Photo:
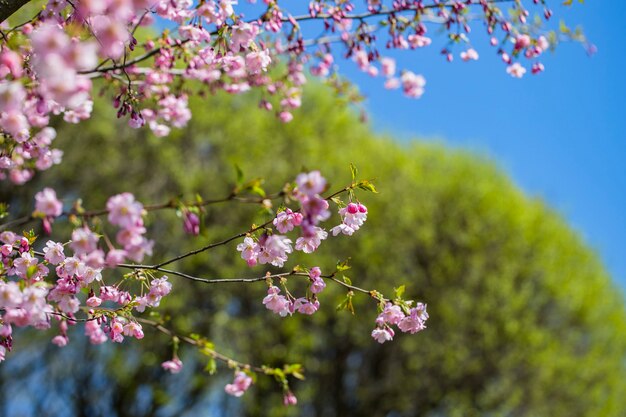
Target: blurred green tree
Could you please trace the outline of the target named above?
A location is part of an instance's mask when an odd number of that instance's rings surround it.
[[[153,138],[144,130],[130,130],[116,121],[113,114],[101,114],[78,126],[60,125],[58,142],[65,151],[64,162],[25,186],[0,190],[15,211],[30,212],[33,203],[27,197],[49,184],[69,203],[77,196],[87,197],[91,208],[102,207],[109,195],[132,189],[143,203],[162,202],[179,195],[191,200],[196,192],[205,197],[226,196],[235,179],[233,164],[239,165],[248,178],[264,177],[266,190],[278,190],[303,167],[321,169],[328,178],[349,180],[348,163],[355,163],[364,177],[375,175],[380,194],[365,201],[371,213],[364,232],[351,238],[331,240],[316,253],[315,262],[327,272],[351,253],[349,276],[359,286],[390,292],[392,283],[405,282],[408,296],[429,303],[429,329],[416,336],[397,335],[398,341],[380,346],[369,335],[376,315],[367,297],[355,297],[356,316],[334,310],[345,292],[331,285],[321,297],[322,309],[312,317],[279,318],[262,308],[265,285],[208,286],[172,277],[175,293],[163,303],[176,331],[205,334],[222,350],[253,364],[303,360],[308,380],[294,384],[300,401],[297,408],[282,408],[279,393],[268,379],[260,378],[241,401],[222,394],[228,375],[202,373],[203,359],[184,352],[185,373],[166,376],[157,365],[172,353],[164,338],[145,329],[150,342],[90,347],[78,330],[70,335],[72,342],[65,348],[19,345],[15,356],[0,367],[0,414],[10,416],[200,416],[243,415],[479,417],[618,417],[626,415],[626,317],[623,300],[595,254],[563,220],[540,201],[526,197],[490,160],[439,144],[415,142],[403,143],[375,135],[325,90],[314,87],[293,123],[284,125],[255,108],[255,98],[215,96],[192,100],[193,121],[166,139]],[[182,223],[173,212],[158,213],[159,221],[151,223],[150,235],[156,239],[156,259],[162,259],[202,245],[265,218],[259,206],[226,204],[207,207],[206,234],[193,240],[183,237]],[[259,266],[251,273],[232,245],[177,263],[177,270],[206,277],[258,276],[266,271]],[[99,359],[87,361],[102,365],[94,369],[83,366],[80,357]],[[299,257],[292,261],[305,264],[313,258]],[[18,340],[41,340],[41,334]]]

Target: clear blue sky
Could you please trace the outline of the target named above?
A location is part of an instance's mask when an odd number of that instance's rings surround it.
[[[495,159],[528,194],[542,198],[566,218],[599,253],[608,269],[622,288],[626,288],[626,249],[624,243],[626,228],[626,44],[622,38],[626,22],[626,1],[606,2],[588,0],[585,4],[567,8],[552,0],[556,19],[563,17],[569,26],[582,25],[588,37],[598,48],[597,54],[589,58],[580,44],[561,44],[554,54],[548,54],[543,60],[547,72],[537,76],[526,75],[523,79],[514,79],[507,74],[494,49],[484,42],[476,42],[475,46],[480,55],[480,61],[465,63],[457,59],[451,65],[440,58],[437,47],[392,55],[399,60],[399,66],[424,74],[427,80],[426,93],[420,100],[405,99],[399,93],[383,90],[379,79],[373,79],[349,69],[352,65],[344,62],[342,71],[356,81],[368,99],[367,107],[375,130],[403,137],[423,137],[437,139],[489,155]],[[441,47],[443,40],[434,36],[433,44]]]

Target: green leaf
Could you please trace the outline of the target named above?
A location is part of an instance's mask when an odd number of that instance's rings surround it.
[[[355,311],[353,306],[352,299],[354,294],[353,291],[349,291],[344,299],[337,307],[337,311],[345,310],[349,311],[354,315],[355,315]]]
[[[265,193],[264,189],[257,185],[253,185],[250,191],[264,198],[266,197],[266,193]]]
[[[0,203],[0,219],[4,218],[9,215],[8,210],[8,204],[4,203]]]
[[[394,289],[396,297],[396,298],[400,299],[404,293],[405,291],[405,285],[402,285]]]
[[[367,180],[361,180],[357,185],[357,187],[363,190],[375,193],[378,193],[375,187],[372,183]]]
[[[345,204],[340,198],[336,197],[332,197],[331,200],[332,201],[339,207],[341,208],[345,206]]]
[[[348,263],[349,263],[350,258],[349,258],[344,261],[338,262],[336,267],[336,271],[340,272],[343,271],[348,270],[351,268]]]
[[[349,285],[352,285],[352,282],[347,276],[343,275],[342,278],[344,282],[345,283]]]
[[[352,179],[353,184],[356,180],[356,178],[358,174],[358,170],[356,166],[352,163],[350,163],[350,167]]]
[[[214,375],[217,371],[217,366],[216,362],[214,358],[210,358],[207,363],[204,369],[204,371],[208,372],[210,375]]]
[[[242,170],[239,166],[238,164],[234,164],[234,166],[236,173],[236,181],[237,185],[241,186],[243,183],[244,175]]]

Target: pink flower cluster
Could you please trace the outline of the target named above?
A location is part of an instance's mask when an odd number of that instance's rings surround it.
[[[335,237],[340,233],[350,236],[362,226],[367,219],[367,208],[362,204],[350,203],[345,207],[340,209],[339,212],[343,222],[339,225],[332,228],[331,232]]]
[[[507,73],[516,78],[522,78],[527,71],[525,67],[518,62],[513,62],[513,57],[521,55],[528,59],[538,58],[541,54],[549,49],[550,45],[546,37],[542,35],[538,36],[537,39],[533,39],[527,34],[519,34],[518,36],[510,38],[513,44],[513,50],[510,55],[502,49],[498,51],[501,56],[503,62],[508,65],[506,69]],[[531,70],[532,74],[536,74],[545,70],[544,66],[540,61],[535,61],[532,65]],[[493,37],[491,45],[497,45],[497,41]]]
[[[410,309],[407,316],[399,305],[395,305],[391,303],[387,303],[382,311],[376,319],[376,328],[372,331],[371,336],[378,342],[382,344],[387,341],[391,341],[394,337],[395,333],[391,326],[395,325],[403,332],[413,334],[425,329],[425,323],[429,317],[426,309],[426,305],[422,303],[417,303],[415,307]]]
[[[309,290],[312,295],[308,297],[304,297],[296,298],[287,292],[287,296],[280,294],[281,290],[272,284],[269,288],[266,296],[263,300],[263,303],[267,309],[283,317],[290,315],[297,311],[302,314],[308,315],[312,315],[318,310],[320,305],[316,295],[320,293],[325,289],[326,284],[321,277],[321,271],[319,267],[313,267],[309,273],[309,279],[310,281]]]
[[[108,266],[113,267],[117,264],[123,262],[125,258],[138,262],[142,261],[146,255],[151,256],[154,242],[145,238],[146,229],[143,222],[144,207],[140,202],[136,201],[133,195],[129,193],[123,193],[111,197],[107,202],[108,219],[111,224],[121,227],[116,236],[117,243],[121,245],[124,249],[112,249],[107,253],[106,262]]]
[[[111,197],[107,204],[108,221],[120,228],[115,239],[124,249],[110,248],[107,254],[99,247],[100,237],[85,224],[73,230],[69,241],[64,244],[49,240],[42,249],[42,253],[33,250],[29,238],[21,237],[10,231],[0,232],[0,259],[2,263],[0,279],[0,321],[6,334],[0,334],[0,345],[7,349],[11,347],[10,338],[11,326],[30,326],[40,329],[50,328],[50,317],[57,317],[60,321],[60,334],[54,337],[52,342],[60,347],[68,344],[67,327],[83,304],[89,317],[85,324],[85,334],[94,345],[110,340],[121,343],[128,336],[140,339],[144,336],[141,326],[131,316],[105,315],[95,310],[107,302],[122,308],[132,303],[132,307],[141,312],[147,307],[158,307],[162,298],[171,292],[171,286],[166,276],[152,279],[147,294],[135,295],[120,289],[119,285],[107,285],[103,283],[102,271],[108,267],[114,268],[127,258],[139,262],[151,251],[152,243],[144,237],[146,230],[143,223],[144,206],[135,200],[133,194],[125,193]],[[36,195],[35,216],[44,216],[44,226],[62,214],[62,205],[53,189],[46,188]],[[54,267],[55,277],[54,282],[45,282],[50,274],[50,266]],[[89,294],[84,298],[80,295],[84,292]]]
[[[327,220],[330,216],[329,203],[318,194],[325,190],[326,181],[317,170],[309,173],[301,173],[296,179],[297,187],[294,191],[294,196],[300,203],[300,212],[295,212],[290,209],[286,209],[278,213],[277,217],[273,220],[273,224],[280,233],[286,233],[292,231],[297,227],[301,227],[301,233],[295,243],[295,249],[308,253],[314,252],[328,235],[326,231],[317,226],[321,221]],[[243,242],[237,246],[237,250],[241,252],[241,256],[250,266],[254,266],[258,263],[282,267],[287,260],[288,254],[293,252],[292,241],[283,235],[263,233],[256,242],[252,237],[246,237]]]
[[[158,278],[151,281],[149,293],[145,295],[137,298],[134,300],[138,304],[134,307],[137,311],[141,312],[145,311],[146,306],[153,307],[159,307],[161,299],[170,293],[172,288],[171,284],[168,280],[167,276],[163,276],[160,278]]]
[[[49,272],[48,268],[29,253],[30,247],[27,239],[19,237],[13,233],[4,231],[0,235],[0,239],[3,244],[0,248],[0,258],[7,276],[16,278],[16,281],[6,281],[0,280],[0,310],[4,310],[0,316],[0,320],[4,325],[0,339],[5,338],[11,335],[11,324],[21,327],[30,326],[40,329],[49,329],[48,313],[54,309],[48,304],[47,300],[49,285],[43,281]],[[10,349],[11,345],[7,344],[6,348]]]
[[[242,257],[250,267],[260,264],[269,264],[282,267],[294,249],[307,253],[313,253],[328,236],[328,232],[318,226],[322,222],[328,220],[331,215],[328,201],[319,195],[326,189],[326,181],[319,171],[310,171],[312,172],[299,174],[296,179],[296,187],[291,196],[300,203],[299,211],[294,211],[288,208],[279,212],[272,223],[278,232],[285,233],[293,231],[296,227],[300,227],[300,235],[296,240],[293,248],[291,240],[283,235],[264,233],[256,240],[250,236],[244,237],[244,242],[236,246]],[[339,213],[342,219],[342,223],[331,230],[335,237],[340,233],[351,235],[361,227],[367,218],[367,209],[363,204],[350,203],[347,207],[340,209]]]

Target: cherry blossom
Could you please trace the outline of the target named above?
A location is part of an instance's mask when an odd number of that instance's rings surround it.
[[[252,383],[252,378],[247,375],[246,373],[242,372],[237,372],[234,379],[233,383],[225,385],[225,392],[230,395],[237,397],[242,396]]]

